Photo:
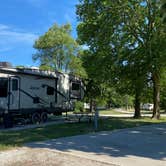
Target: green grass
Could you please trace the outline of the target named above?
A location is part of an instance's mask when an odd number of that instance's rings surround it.
[[[87,123],[83,122],[81,123],[77,123],[61,124],[57,124],[44,127],[41,127],[33,129],[29,129],[17,131],[4,131],[0,132],[0,151],[9,149],[15,147],[21,146],[25,143],[36,141],[41,141],[56,138],[70,136],[78,135],[92,132],[94,131],[93,127],[93,123]],[[106,119],[100,119],[99,122],[99,127],[98,131],[109,131],[117,129],[129,128],[144,125],[154,124],[166,122],[166,118],[162,118],[159,120],[152,120],[149,118],[134,119],[132,118],[110,118]]]
[[[112,115],[110,114],[114,115],[127,114],[129,113],[127,113],[119,112],[113,109],[109,109],[111,110],[100,110],[99,113],[101,115]],[[131,113],[132,113],[132,112],[131,111]]]
[[[101,110],[99,111],[100,115],[115,115],[126,114],[130,114],[134,113],[134,109],[128,109],[127,112],[124,112],[116,111],[116,109],[111,109],[107,110]],[[141,110],[141,114],[152,114],[152,111],[146,110]],[[166,111],[164,110],[160,110],[161,115],[162,114],[166,114]],[[122,110],[127,111],[125,109]]]

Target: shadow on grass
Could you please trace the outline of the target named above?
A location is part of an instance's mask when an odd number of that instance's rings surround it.
[[[0,150],[1,150],[3,146],[5,150],[5,146],[9,147],[12,146],[19,146],[25,143],[30,142],[36,141],[40,141],[57,138],[78,135],[92,132],[94,131],[93,124],[94,123],[89,123],[84,122],[80,123],[74,123],[60,124],[56,124],[48,126],[35,128],[33,129],[29,129],[17,131],[6,131],[0,132]],[[99,119],[99,126],[98,131],[103,131],[119,129],[134,127],[145,125],[153,124],[161,122],[164,122],[164,120],[156,121],[151,121],[150,119],[146,118],[135,120],[137,119],[129,118],[107,118],[103,119]]]
[[[138,126],[142,127],[138,127],[129,129],[120,130],[122,131],[108,132],[107,131],[101,132],[93,133],[85,135],[63,138],[48,140],[50,141],[39,142],[26,144],[27,147],[36,148],[43,148],[55,150],[59,150],[64,152],[68,152],[77,153],[78,150],[83,155],[90,154],[88,155],[94,154],[97,156],[102,156],[102,155],[115,157],[138,156],[136,157],[150,158],[156,160],[161,160],[165,161],[166,157],[166,148],[165,144],[166,132],[166,123],[148,126],[142,126],[140,125],[149,124],[149,122],[145,123],[145,122],[138,123],[130,122],[125,122],[120,120],[118,125],[113,119],[109,121],[113,123],[105,126],[105,130],[110,130],[115,129],[116,124],[116,129],[121,128],[131,127]],[[102,123],[100,130],[102,127]]]
[[[56,138],[70,136],[82,134],[91,132],[92,126],[92,124],[84,123],[70,123],[68,124],[58,124],[42,127],[35,128],[33,129],[29,129],[14,131],[4,131],[0,132],[0,150],[4,150],[12,147],[24,145],[23,144],[28,142],[41,141]]]
[[[94,153],[97,155],[102,155],[104,154],[108,156],[121,157],[129,155],[141,156],[160,160],[166,157],[166,148],[165,144],[166,132],[166,127],[165,123],[151,126],[150,127],[146,126],[140,129],[139,128],[135,128],[128,130],[123,130],[119,132],[100,132],[94,133],[93,123],[87,123],[82,123],[57,124],[49,126],[17,131],[6,131],[0,132],[0,150],[4,150],[13,147],[17,146],[21,146],[27,142],[26,146],[34,148],[46,148],[60,150],[65,151],[78,150],[82,152],[89,153]],[[155,121],[148,118],[137,119],[129,118],[108,118],[104,119],[100,119],[98,131],[110,131],[118,129],[122,129],[136,127],[144,125],[157,124],[157,123],[166,122],[166,119],[162,119],[159,121]],[[66,137],[68,136],[75,136],[75,137],[61,138],[59,137]],[[34,142],[37,141],[43,141],[45,140],[50,140],[43,142]],[[92,133],[88,135],[82,135],[87,133]],[[55,138],[60,138],[60,139],[55,140]],[[82,136],[76,136],[74,135],[80,135]],[[28,143],[33,142],[35,143]]]

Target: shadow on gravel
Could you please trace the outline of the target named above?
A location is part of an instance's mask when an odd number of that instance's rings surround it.
[[[26,144],[27,147],[36,148],[45,148],[63,151],[63,152],[78,151],[89,153],[92,153],[96,155],[104,155],[116,157],[122,157],[130,155],[138,156],[148,158],[159,160],[165,160],[166,156],[166,124],[158,124],[160,125],[155,125],[145,126],[134,128],[128,129],[124,129],[120,131],[110,132],[101,132],[92,134],[77,136],[56,139],[48,141]]]

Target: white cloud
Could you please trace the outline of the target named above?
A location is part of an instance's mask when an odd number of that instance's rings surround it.
[[[0,48],[0,53],[3,52],[4,52],[8,51],[12,49],[12,47],[8,47],[4,48]]]
[[[11,50],[11,49],[16,47],[16,46],[20,45],[20,47],[23,45],[29,45],[31,48],[34,42],[38,37],[39,36],[35,34],[30,32],[27,32],[13,28],[7,25],[1,24],[0,25],[0,52],[5,52]]]
[[[3,30],[9,29],[9,26],[1,24],[0,25],[0,31]]]
[[[36,35],[31,33],[25,32],[16,32],[8,30],[0,30],[0,38],[3,38],[5,40],[13,42],[11,43],[19,42],[30,43],[34,42],[37,37]]]

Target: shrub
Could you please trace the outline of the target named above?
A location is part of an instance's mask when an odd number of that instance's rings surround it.
[[[74,112],[83,112],[84,110],[84,103],[80,101],[76,101],[75,103],[75,107]]]

